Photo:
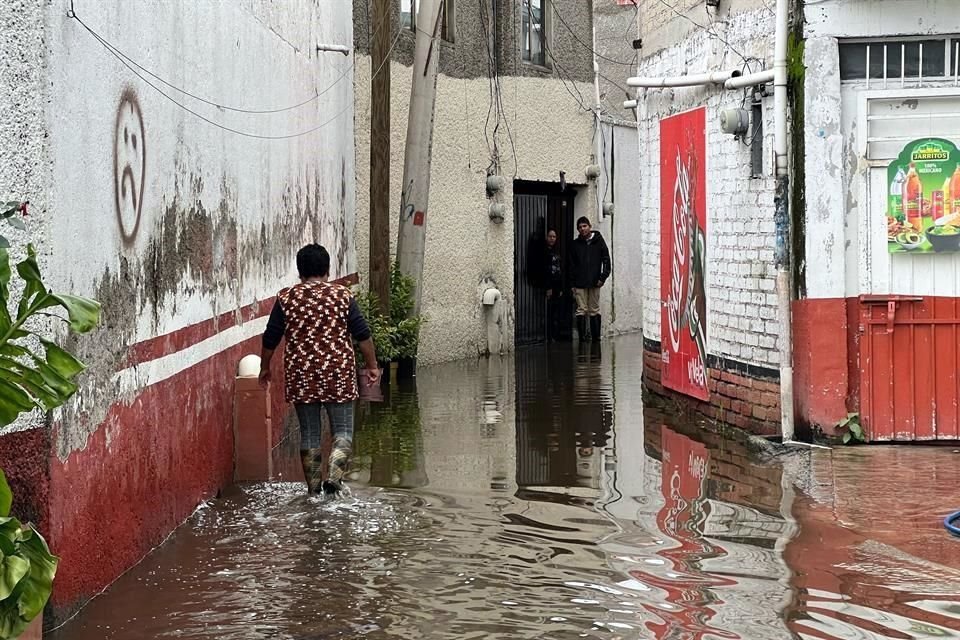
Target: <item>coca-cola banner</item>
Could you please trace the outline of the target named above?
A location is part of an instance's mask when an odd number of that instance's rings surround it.
[[[706,109],[700,108],[660,120],[661,281],[661,302],[662,384],[668,388],[704,400],[708,399],[705,268],[707,261],[705,159]]]

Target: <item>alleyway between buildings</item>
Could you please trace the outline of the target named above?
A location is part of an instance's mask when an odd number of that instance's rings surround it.
[[[851,447],[828,450],[789,450],[709,425],[691,423],[671,403],[641,397],[642,338],[624,337],[581,351],[575,346],[523,350],[507,358],[455,363],[420,369],[415,385],[393,387],[389,404],[364,406],[349,500],[323,503],[304,497],[302,485],[292,481],[235,488],[199,509],[170,539],[52,636],[50,640],[412,638],[715,638],[753,640],[781,638],[960,638],[960,543],[945,533],[940,521],[956,500],[956,473],[960,456],[952,447]]]

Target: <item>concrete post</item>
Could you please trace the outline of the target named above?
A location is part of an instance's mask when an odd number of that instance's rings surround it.
[[[264,386],[260,384],[255,372],[259,372],[259,357],[247,355],[241,363],[240,370],[235,385],[234,414],[234,481],[238,483],[270,480],[273,476],[273,462],[272,458],[273,438],[270,396],[270,385]]]

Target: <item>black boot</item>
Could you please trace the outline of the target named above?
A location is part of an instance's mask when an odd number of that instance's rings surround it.
[[[587,334],[587,318],[584,316],[576,316],[576,328],[578,336],[579,342],[586,342]]]
[[[597,316],[590,316],[590,331],[593,343],[599,343],[601,339],[601,318],[598,314]]]

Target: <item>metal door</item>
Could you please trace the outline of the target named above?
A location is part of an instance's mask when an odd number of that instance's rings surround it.
[[[960,434],[960,416],[958,412],[960,348],[960,254],[913,255],[888,253],[885,214],[888,189],[886,168],[908,141],[929,136],[960,140],[960,96],[951,90],[923,91],[866,91],[858,94],[858,120],[856,129],[860,167],[853,184],[865,206],[859,216],[859,288],[857,320],[851,328],[858,342],[859,410],[870,441],[955,440]]]
[[[545,293],[538,283],[541,249],[547,229],[548,195],[514,195],[515,223],[515,341],[518,346],[541,342],[545,339],[546,309]]]
[[[881,295],[860,297],[860,403],[861,415],[871,441],[952,440],[960,436],[960,413],[957,408],[960,395],[960,300],[952,298]]]
[[[541,343],[546,340],[547,308],[543,278],[545,263],[545,233],[551,229],[557,231],[561,260],[565,263],[570,245],[574,237],[574,201],[576,192],[571,188],[562,189],[551,183],[525,183],[515,186],[514,206],[515,216],[515,342],[517,346]],[[573,315],[572,296],[568,294],[560,300],[559,339],[569,339],[572,333]],[[564,292],[568,289],[566,282],[567,274],[564,274]]]

